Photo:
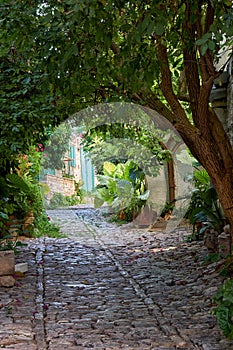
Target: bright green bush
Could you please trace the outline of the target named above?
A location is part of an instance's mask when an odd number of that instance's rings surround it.
[[[48,205],[48,209],[55,209],[60,207],[64,207],[76,205],[80,203],[81,201],[80,197],[78,195],[66,196],[61,193],[55,192],[52,197]]]
[[[110,162],[104,162],[103,169],[103,175],[99,175],[98,178],[99,183],[96,189],[94,201],[95,207],[97,208],[101,207],[105,202],[117,213],[121,214],[122,219],[132,220],[134,211],[138,211],[147,201],[150,191],[146,190],[145,173],[131,160],[124,163],[119,163],[116,165]]]

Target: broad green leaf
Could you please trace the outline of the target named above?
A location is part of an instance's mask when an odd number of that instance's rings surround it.
[[[216,47],[216,45],[214,41],[210,40],[208,42],[208,48],[212,51],[214,51]]]
[[[144,193],[140,195],[139,194],[137,198],[143,200],[147,200],[148,199],[150,194],[150,190],[148,190],[144,192]]]
[[[157,23],[155,27],[155,31],[157,35],[161,36],[164,32],[164,27],[162,23]]]
[[[106,175],[111,176],[113,177],[115,173],[116,169],[116,167],[113,163],[109,162],[105,162],[103,166],[103,173]]]
[[[202,45],[201,44],[200,49],[201,55],[204,56],[205,55],[207,50],[208,50],[208,44],[206,43]]]
[[[154,30],[155,25],[153,21],[150,21],[150,22],[147,28],[147,33],[148,35],[152,35]]]

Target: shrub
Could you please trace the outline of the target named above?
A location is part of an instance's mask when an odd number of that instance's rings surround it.
[[[224,335],[227,339],[233,339],[233,280],[231,279],[227,279],[224,283],[218,290],[216,295],[213,300],[213,301],[217,303],[217,307],[213,309],[212,314],[216,315],[218,324]]]
[[[60,207],[64,207],[76,205],[80,203],[81,202],[80,197],[74,194],[75,195],[69,196],[65,196],[61,193],[55,192],[48,205],[48,209],[55,209]]]

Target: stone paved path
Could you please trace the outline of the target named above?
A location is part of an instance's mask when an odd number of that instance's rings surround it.
[[[214,264],[203,266],[203,261],[207,253],[201,242],[188,243],[179,242],[179,231],[169,235],[159,232],[149,232],[145,229],[119,228],[112,224],[107,224],[90,209],[54,210],[49,212],[49,216],[60,225],[69,238],[59,239],[46,238],[30,241],[17,258],[18,262],[28,262],[29,270],[24,277],[18,276],[16,286],[10,289],[0,288],[0,348],[27,350],[95,349],[110,350],[124,349],[135,350],[169,350],[176,349],[229,350],[233,349],[233,342],[226,341],[216,324],[215,318],[211,314],[212,298],[221,282],[221,278],[216,274]]]

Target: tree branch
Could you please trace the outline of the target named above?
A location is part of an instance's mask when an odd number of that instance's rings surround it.
[[[135,92],[132,96],[132,101],[143,105],[150,108],[158,113],[163,116],[174,125],[176,122],[174,115],[166,106],[154,93],[150,92],[140,91],[137,95]]]
[[[162,43],[162,40],[160,36],[157,36],[157,56],[160,63],[161,78],[161,82],[160,87],[165,98],[171,108],[173,115],[173,125],[177,122],[181,122],[181,121],[185,123],[188,121],[186,114],[177,97],[174,92],[171,77],[172,75],[169,67],[169,63],[167,50],[166,46]]]
[[[178,100],[181,101],[190,103],[190,96],[187,94],[183,95],[177,95]]]
[[[208,48],[204,56],[200,54],[200,67],[201,71],[202,79],[203,82],[208,80],[211,74],[212,75],[216,76],[215,68],[213,62],[213,55],[210,51]],[[209,2],[208,5],[205,16],[204,33],[208,33],[210,29],[210,27],[214,20],[214,8],[211,2]],[[203,35],[203,31],[201,27],[201,19],[202,17],[201,10],[200,8],[200,13],[199,18],[200,16],[199,22],[200,22],[198,26],[198,37],[199,39]]]
[[[199,127],[199,119],[197,102],[199,97],[200,91],[200,81],[199,77],[198,64],[195,47],[190,47],[189,42],[195,42],[195,33],[198,25],[200,20],[201,22],[201,18],[199,18],[199,13],[197,13],[198,20],[196,24],[191,24],[190,18],[192,14],[192,7],[189,0],[186,0],[186,21],[183,25],[183,31],[184,35],[182,39],[185,43],[183,52],[184,64],[185,75],[190,98],[190,105],[192,113],[193,120],[196,126]],[[186,32],[188,32],[188,36],[184,36]]]
[[[202,80],[202,85],[200,89],[198,108],[198,114],[200,122],[200,126],[205,134],[205,137],[210,137],[210,121],[208,117],[210,112],[209,111],[209,97],[213,84],[214,78],[216,77],[216,73],[213,61],[213,55],[208,48],[204,55],[200,53],[200,69]],[[211,25],[214,20],[214,9],[211,1],[209,1],[205,15],[204,33],[208,33]],[[198,39],[203,35],[203,30],[201,24],[201,20],[203,16],[200,7],[199,10],[199,17],[198,24],[197,29],[198,27]]]

